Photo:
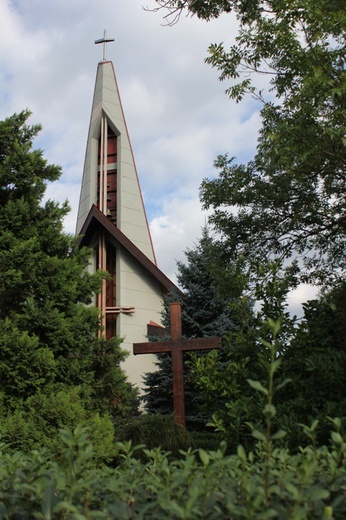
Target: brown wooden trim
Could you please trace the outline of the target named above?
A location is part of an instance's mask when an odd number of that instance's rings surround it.
[[[145,268],[168,292],[171,291],[181,293],[181,291],[156,265],[138,248],[98,209],[94,204],[91,208],[83,226],[80,232],[78,243],[80,247],[88,246],[91,239],[95,232],[101,228],[105,230]]]
[[[174,350],[186,351],[197,350],[205,350],[219,348],[221,347],[221,338],[213,337],[209,338],[205,338],[184,340],[172,340],[147,343],[137,343],[133,344],[133,352],[135,355],[140,354],[150,353],[171,352]]]

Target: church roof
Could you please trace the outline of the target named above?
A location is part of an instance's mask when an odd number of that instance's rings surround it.
[[[80,232],[79,243],[79,247],[88,246],[96,232],[102,229],[111,235],[115,240],[119,244],[147,270],[161,285],[166,290],[163,292],[168,292],[172,291],[181,293],[181,291],[147,256],[130,240],[121,232],[119,228],[112,223],[94,204],[90,210],[88,215]]]

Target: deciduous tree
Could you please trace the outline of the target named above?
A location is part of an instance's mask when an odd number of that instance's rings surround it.
[[[250,94],[260,103],[262,123],[255,156],[246,164],[238,164],[226,155],[219,156],[215,162],[218,178],[203,180],[201,187],[201,198],[204,208],[214,208],[210,221],[220,234],[226,288],[231,278],[226,277],[228,266],[241,265],[249,277],[253,297],[262,300],[264,315],[276,320],[281,312],[284,329],[281,333],[282,376],[292,378],[292,384],[286,386],[282,396],[281,417],[285,415],[292,442],[297,444],[296,423],[317,416],[325,426],[327,414],[346,415],[342,398],[335,399],[327,382],[332,376],[337,396],[344,383],[344,332],[337,323],[345,312],[344,300],[339,296],[344,293],[346,213],[346,151],[345,128],[346,85],[345,48],[346,18],[344,2],[340,0],[273,0],[157,0],[157,9],[167,9],[167,22],[175,24],[183,11],[207,20],[234,11],[240,25],[233,45],[228,50],[222,43],[211,44],[206,61],[219,71],[221,81],[227,82],[226,93],[237,103]],[[229,367],[236,361],[240,370],[222,374],[216,352],[211,354],[198,367],[197,375],[202,376],[211,399],[223,394],[225,401],[219,410],[229,422],[231,432],[247,392],[238,386],[242,376],[252,379],[250,372],[255,366],[261,381],[261,365],[256,360],[260,337],[266,341],[266,333],[257,321],[243,338],[237,334],[230,341]],[[300,325],[287,321],[285,310],[285,295],[290,287],[295,287],[300,281],[320,285],[327,294],[305,305],[305,315]],[[249,357],[251,365],[241,366],[236,350],[239,338],[242,344],[239,351]],[[260,89],[255,85],[259,77],[268,79]],[[271,266],[276,266],[275,278],[270,278]]]
[[[207,61],[220,72],[220,80],[229,82],[226,92],[232,99],[239,101],[247,94],[254,96],[262,105],[262,122],[256,156],[247,164],[237,164],[226,156],[219,156],[215,163],[218,173],[218,178],[202,181],[201,198],[205,208],[213,207],[215,211],[210,220],[223,235],[225,247],[229,246],[230,252],[245,256],[249,264],[263,262],[275,257],[284,260],[286,264],[299,258],[300,280],[320,284],[331,284],[342,277],[345,269],[346,191],[346,145],[345,136],[346,118],[345,113],[346,93],[345,44],[346,25],[345,6],[342,0],[269,1],[265,0],[169,0],[156,2],[159,9],[164,7],[173,18],[184,10],[203,19],[218,17],[221,13],[233,11],[238,18],[239,26],[235,44],[228,50],[223,44],[211,44]],[[256,77],[265,75],[268,79],[268,91],[256,89]]]

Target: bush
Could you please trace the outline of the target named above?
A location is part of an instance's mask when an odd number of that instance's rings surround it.
[[[206,450],[217,450],[222,440],[222,436],[218,432],[206,431],[203,432],[199,431],[197,432],[190,432],[191,444],[194,449],[198,449],[200,448]]]
[[[60,461],[52,460],[42,449],[28,454],[10,452],[3,444],[0,456],[0,517],[5,520],[10,519],[117,519],[203,519],[214,520],[279,518],[284,519],[344,519],[346,515],[346,441],[337,430],[333,434],[330,447],[323,446],[317,449],[310,446],[292,457],[285,449],[273,449],[269,461],[270,468],[267,494],[265,465],[266,450],[259,444],[255,453],[247,453],[240,445],[236,454],[225,456],[225,444],[215,451],[189,450],[178,460],[170,461],[167,454],[158,449],[146,450],[147,462],[143,464],[136,458],[130,442],[117,444],[121,462],[118,467],[112,469],[104,465],[96,467],[93,461],[93,449],[85,430],[77,428],[73,434],[65,430],[60,433],[66,449]]]
[[[150,414],[145,414],[137,418],[127,421],[118,431],[117,437],[119,441],[131,441],[133,446],[141,445],[148,449],[159,448],[170,453],[175,457],[179,455],[179,450],[184,450],[191,446],[191,441],[190,437],[185,429],[176,423],[172,415]],[[146,459],[146,457],[143,450],[137,451],[137,456]]]
[[[109,459],[115,456],[115,437],[114,424],[109,415],[101,415],[94,411],[87,410],[80,396],[81,388],[75,386],[69,387],[58,383],[45,391],[31,396],[23,403],[21,409],[17,408],[13,411],[7,411],[0,406],[0,438],[11,450],[20,450],[24,452],[43,447],[59,458],[65,450],[65,445],[59,434],[59,429],[64,427],[74,430],[79,424],[88,428],[90,437],[95,447],[95,456],[104,459]]]

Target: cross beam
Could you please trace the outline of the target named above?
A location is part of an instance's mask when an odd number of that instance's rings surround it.
[[[170,303],[170,310],[171,340],[167,341],[138,343],[133,344],[133,352],[135,355],[140,354],[153,353],[172,352],[173,390],[174,412],[176,422],[182,426],[185,426],[185,413],[184,390],[183,367],[183,351],[199,350],[221,348],[221,338],[211,337],[213,338],[192,339],[182,340],[181,313],[181,307],[180,303]]]

